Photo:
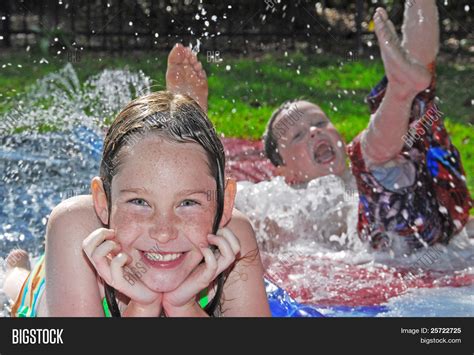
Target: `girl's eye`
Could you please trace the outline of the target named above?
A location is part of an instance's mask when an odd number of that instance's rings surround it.
[[[183,200],[185,201],[181,202],[180,206],[187,207],[196,205],[200,205],[199,204],[197,201],[193,200]]]
[[[128,201],[128,202],[138,206],[145,207],[150,205],[144,200],[139,198],[135,199],[133,199]]]

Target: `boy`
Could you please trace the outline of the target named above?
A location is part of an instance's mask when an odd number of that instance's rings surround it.
[[[350,182],[351,176],[345,161],[348,155],[359,194],[358,231],[360,237],[377,249],[390,246],[392,234],[402,236],[410,249],[441,243],[446,243],[467,224],[472,204],[459,154],[451,142],[442,122],[441,113],[434,102],[435,92],[434,63],[438,49],[439,33],[436,3],[432,0],[419,0],[415,2],[406,2],[403,29],[403,40],[400,45],[394,27],[383,8],[378,8],[374,16],[375,30],[379,43],[386,76],[370,93],[368,100],[372,115],[368,127],[346,148],[339,133],[319,107],[306,101],[296,101],[283,104],[270,118],[265,136],[265,151],[267,156],[276,167],[277,174],[284,176],[288,184],[304,184],[316,178],[332,174],[342,177],[345,182]],[[300,120],[291,119],[295,110],[304,114]]]

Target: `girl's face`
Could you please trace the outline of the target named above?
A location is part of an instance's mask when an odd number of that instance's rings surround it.
[[[198,143],[181,143],[171,142],[157,135],[149,135],[133,146],[123,148],[125,154],[118,172],[112,180],[111,197],[110,228],[115,230],[117,240],[121,245],[123,251],[134,259],[128,267],[134,267],[142,282],[151,289],[157,292],[168,292],[177,288],[188,276],[202,260],[203,256],[199,249],[200,244],[208,245],[207,235],[211,233],[216,211],[216,180],[210,173],[207,156],[204,149]]]

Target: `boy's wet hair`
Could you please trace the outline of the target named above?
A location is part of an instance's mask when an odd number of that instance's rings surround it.
[[[223,145],[216,133],[214,127],[200,107],[193,99],[185,95],[175,94],[168,91],[159,91],[139,97],[129,103],[117,116],[110,127],[104,140],[104,145],[100,169],[100,174],[107,197],[109,212],[111,208],[111,185],[114,177],[118,172],[126,154],[123,148],[127,147],[131,148],[149,133],[158,134],[164,138],[173,142],[184,143],[197,143],[204,149],[208,158],[208,165],[211,175],[215,177],[216,183],[216,195],[217,207],[213,227],[213,234],[216,234],[223,214],[224,202],[224,178],[225,158]],[[205,310],[208,314],[212,315],[218,306],[225,277],[223,272],[217,279],[218,289],[214,298]],[[106,298],[112,313],[116,316],[120,316],[115,300],[113,287],[106,285]]]
[[[298,99],[288,100],[281,104],[272,114],[269,120],[263,137],[264,141],[264,149],[266,157],[270,160],[273,165],[277,167],[284,165],[283,159],[280,154],[278,150],[278,142],[276,137],[274,133],[274,128],[273,126],[274,122],[281,112],[286,109],[289,109],[292,104],[302,100],[304,100],[300,98]]]

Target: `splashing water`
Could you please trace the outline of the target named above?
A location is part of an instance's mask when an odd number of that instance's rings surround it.
[[[3,207],[0,214],[0,256],[4,257],[10,249],[17,246],[23,248],[36,255],[42,251],[46,219],[53,207],[62,200],[75,195],[88,194],[90,179],[97,174],[101,152],[103,136],[101,129],[105,124],[104,120],[114,115],[133,98],[140,94],[148,92],[150,81],[143,73],[134,73],[124,70],[106,70],[86,81],[82,89],[73,67],[69,64],[58,72],[50,74],[37,82],[29,93],[21,100],[23,104],[15,110],[15,128],[22,129],[21,133],[3,136],[1,140],[0,157],[1,170],[5,172],[0,187]],[[55,132],[40,133],[41,127],[55,127]],[[0,117],[0,121],[12,120],[11,111]]]
[[[356,229],[358,197],[353,195],[350,183],[346,185],[339,177],[327,176],[311,181],[305,189],[295,189],[287,185],[281,177],[255,184],[244,182],[239,183],[235,206],[248,215],[256,231],[257,238],[262,249],[262,259],[269,278],[285,289],[299,302],[328,307],[326,314],[341,316],[353,313],[357,307],[371,307],[383,305],[393,298],[389,304],[397,305],[398,311],[388,311],[387,315],[422,315],[420,308],[427,307],[426,303],[405,312],[399,309],[417,294],[417,289],[434,289],[450,287],[443,292],[445,308],[439,308],[424,315],[458,315],[460,310],[453,313],[454,307],[446,296],[452,294],[452,302],[467,303],[463,308],[464,315],[474,316],[474,304],[468,302],[472,297],[470,293],[474,284],[474,244],[464,231],[454,238],[448,247],[437,245],[406,255],[402,254],[403,249],[386,252],[375,252],[359,240]],[[336,306],[345,307],[344,311],[338,310]],[[467,286],[458,290],[452,288]],[[461,300],[458,294],[465,295]],[[394,297],[399,297],[397,302]]]
[[[89,193],[89,185],[92,177],[98,174],[103,138],[103,128],[106,124],[105,120],[110,119],[131,100],[137,96],[149,92],[150,79],[141,72],[133,73],[126,70],[105,70],[99,74],[88,79],[82,86],[71,64],[67,64],[64,68],[37,81],[30,91],[21,98],[11,111],[0,117],[0,122],[9,124],[1,126],[0,169],[4,172],[0,188],[0,195],[2,199],[2,208],[0,212],[0,257],[4,258],[12,248],[21,248],[26,250],[33,256],[37,256],[44,251],[44,239],[47,219],[51,211],[59,202],[73,196]],[[0,272],[0,281],[3,285],[4,272]],[[8,134],[14,129],[22,132],[14,134]]]
[[[270,163],[262,158],[262,143],[229,138],[223,138],[227,159],[227,171],[239,180],[249,180],[260,183],[239,182],[236,206],[248,215],[255,228],[268,278],[287,290],[299,301],[317,305],[328,315],[358,315],[355,307],[380,306],[378,313],[383,308],[386,315],[456,315],[460,313],[473,316],[472,289],[474,282],[474,243],[461,233],[448,247],[442,246],[431,247],[409,255],[373,252],[358,239],[356,231],[357,209],[357,195],[351,182],[347,184],[337,177],[329,176],[312,181],[306,188],[297,189],[290,187],[280,178],[259,182],[272,176]],[[3,207],[0,211],[0,257],[5,257],[11,248],[18,247],[28,250],[33,257],[44,252],[44,238],[48,215],[60,201],[72,196],[89,193],[90,179],[97,174],[102,147],[103,129],[111,118],[134,97],[149,92],[150,80],[146,75],[125,70],[104,70],[81,85],[72,66],[68,64],[64,68],[41,79],[13,110],[0,117],[0,122],[7,121],[22,132],[1,136],[0,165],[4,174],[0,188]],[[423,314],[423,310],[440,302],[441,297],[446,309]],[[426,301],[418,306],[409,307],[410,301],[422,297]],[[429,253],[432,262],[428,265],[418,263]],[[54,128],[53,132],[44,133],[44,127]],[[5,274],[0,271],[0,285]]]

